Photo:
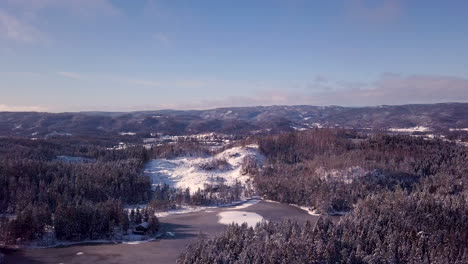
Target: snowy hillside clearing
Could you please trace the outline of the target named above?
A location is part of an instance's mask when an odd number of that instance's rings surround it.
[[[260,153],[257,145],[250,145],[242,147],[234,147],[226,150],[212,157],[182,157],[174,159],[156,159],[149,162],[145,168],[145,174],[151,178],[154,187],[161,184],[167,184],[175,188],[190,188],[192,193],[199,189],[204,189],[206,185],[217,185],[222,184],[232,186],[238,182],[244,185],[250,181],[250,176],[242,172],[242,164],[247,159],[251,159],[258,163],[262,163],[265,159]]]

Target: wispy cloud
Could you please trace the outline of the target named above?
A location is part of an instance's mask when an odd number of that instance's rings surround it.
[[[344,97],[349,96],[352,104],[359,104],[360,102],[378,104],[394,104],[417,103],[428,103],[457,101],[468,102],[468,79],[450,76],[434,75],[413,75],[407,76],[396,74],[385,74],[377,81],[370,85],[370,89],[354,89],[341,94]]]
[[[386,23],[394,21],[398,19],[402,15],[404,10],[404,6],[402,0],[383,0],[379,1],[365,0],[350,0],[347,7],[349,15],[356,20],[360,20],[364,22],[377,23]]]
[[[83,80],[88,78],[88,76],[80,73],[72,72],[60,71],[62,72],[57,72],[57,74],[67,78],[74,79],[76,79]]]
[[[12,8],[22,12],[35,13],[42,10],[50,8],[60,9],[64,11],[86,17],[100,15],[120,15],[120,10],[113,5],[109,0],[5,0],[8,5]]]
[[[122,76],[102,75],[96,75],[66,71],[61,71],[56,75],[68,78],[72,81],[96,81],[102,85],[109,86],[116,84],[123,88],[127,87],[142,94],[142,96],[136,96],[141,102],[117,101],[106,107],[97,105],[92,109],[99,110],[109,109],[117,110],[182,109],[201,109],[236,106],[277,105],[331,105],[354,106],[409,104],[416,103],[468,102],[468,79],[459,77],[435,75],[419,75],[383,74],[374,82],[350,82],[338,81],[323,75],[312,77],[311,81],[293,82],[280,84],[266,81],[262,82],[235,81],[215,79],[196,79],[182,78],[170,80],[161,80],[141,79]],[[174,99],[170,100],[159,100],[149,105],[146,97],[164,91],[168,97],[176,98],[183,91],[195,91],[196,96],[190,96],[190,100],[178,101]],[[126,94],[125,90],[121,90],[121,94]],[[73,110],[82,110],[75,107]]]
[[[76,16],[86,19],[92,18],[96,18],[104,16],[115,16],[121,14],[120,10],[113,5],[109,0],[2,0],[2,8],[0,8],[0,38],[26,43],[45,42],[52,40],[39,25],[44,23],[48,18],[47,14],[41,11],[51,9]]]
[[[70,71],[59,71],[55,73],[60,76],[76,80],[88,80],[97,81],[103,83],[114,83],[125,84],[135,86],[146,87],[160,89],[174,88],[187,89],[194,89],[198,88],[215,89],[223,88],[224,89],[232,89],[244,87],[254,87],[259,88],[264,87],[264,83],[246,82],[223,80],[212,78],[195,78],[181,77],[169,79],[169,78],[152,79],[138,78],[130,76],[123,76],[108,74],[93,74]]]
[[[46,40],[45,34],[35,27],[27,22],[19,18],[0,9],[0,37],[11,40],[28,43]]]
[[[169,36],[167,34],[160,32],[156,33],[155,33],[153,37],[160,43],[164,45],[166,45],[170,44],[171,40]]]
[[[47,108],[42,106],[14,106],[2,104],[0,104],[0,112],[8,111],[9,112],[42,112],[47,111]]]
[[[286,92],[287,88],[280,90],[266,90],[243,96],[229,96],[224,98],[203,100],[188,102],[178,102],[161,105],[157,108],[192,109],[200,109],[235,106],[278,105],[299,105],[303,104],[312,105],[331,105],[354,106],[388,105],[422,103],[457,102],[468,102],[468,79],[449,76],[416,75],[406,76],[395,74],[385,74],[377,81],[370,83],[341,83],[342,87],[335,87],[338,89],[320,90],[314,88],[311,82],[310,92]]]

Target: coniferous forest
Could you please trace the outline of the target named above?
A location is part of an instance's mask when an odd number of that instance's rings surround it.
[[[253,228],[243,225],[232,225],[218,237],[200,240],[186,249],[179,259],[179,263],[468,263],[468,153],[465,147],[438,140],[425,140],[417,137],[380,135],[363,136],[349,131],[335,130],[317,130],[269,136],[259,139],[260,149],[268,159],[264,168],[256,171],[254,177],[259,193],[268,199],[307,206],[324,214],[316,224],[308,223],[301,225],[291,221],[262,223]],[[338,222],[334,223],[325,215],[344,214]]]
[[[297,223],[290,220],[281,222],[264,222],[254,227],[243,225],[231,225],[219,236],[201,238],[184,251],[178,261],[182,263],[468,263],[468,153],[466,147],[441,139],[432,139],[410,136],[368,133],[339,129],[314,129],[305,131],[252,136],[233,144],[239,145],[258,144],[258,149],[265,159],[262,165],[250,159],[243,160],[241,173],[252,177],[253,186],[246,187],[238,183],[233,186],[207,185],[204,190],[176,189],[166,185],[153,186],[150,178],[143,173],[146,162],[156,158],[173,158],[181,156],[204,156],[216,154],[232,145],[212,151],[196,142],[180,142],[147,148],[140,144],[131,144],[124,148],[114,148],[109,141],[96,138],[54,138],[33,140],[22,138],[0,138],[0,240],[7,245],[22,244],[40,239],[53,230],[57,239],[69,241],[108,239],[125,232],[132,226],[145,222],[153,224],[150,233],[155,234],[158,230],[159,222],[154,212],[172,209],[182,205],[220,205],[257,194],[265,199],[308,207],[322,217],[316,222]],[[222,169],[230,165],[224,159],[213,159],[197,168],[208,171]],[[128,205],[145,204],[144,208],[128,210]],[[340,215],[339,221],[331,221],[329,216]]]
[[[14,220],[2,218],[2,227],[1,240],[9,244],[15,244],[40,238],[44,233],[53,228],[58,239],[69,240],[79,240],[105,238],[112,235],[117,230],[126,230],[129,225],[128,217],[123,209],[123,203],[138,203],[150,199],[150,190],[151,184],[148,178],[142,175],[141,171],[146,158],[146,151],[142,148],[131,148],[121,151],[114,151],[98,146],[84,142],[76,144],[51,140],[46,141],[42,140],[34,141],[27,139],[0,139],[0,212],[4,215],[15,215]],[[80,156],[85,161],[79,162],[57,159],[58,155]]]
[[[164,184],[152,188],[151,179],[143,173],[144,165],[150,158],[173,157],[184,155],[207,155],[208,151],[196,144],[183,142],[179,144],[147,149],[140,145],[135,145],[118,149],[110,147],[109,143],[100,139],[90,138],[66,139],[59,137],[45,140],[33,140],[21,138],[0,138],[0,230],[0,245],[21,245],[32,241],[39,240],[52,230],[57,240],[74,241],[105,239],[112,239],[128,232],[129,228],[144,222],[157,223],[150,228],[153,234],[158,230],[159,223],[154,212],[174,209],[182,205],[217,205],[239,200],[242,195],[253,192],[237,183],[233,186],[205,186],[203,190],[177,189]],[[131,210],[124,208],[129,205],[136,207]]]

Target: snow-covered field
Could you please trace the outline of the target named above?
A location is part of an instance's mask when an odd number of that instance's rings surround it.
[[[257,145],[250,145],[243,147],[235,147],[226,150],[212,157],[182,157],[174,159],[156,159],[149,162],[145,168],[145,174],[149,176],[152,180],[153,186],[159,185],[164,183],[176,188],[189,188],[193,192],[199,189],[204,189],[205,184],[222,184],[231,186],[238,182],[244,184],[250,180],[250,176],[242,174],[242,165],[245,158],[250,158],[260,163],[264,161],[264,157],[260,153]],[[222,168],[210,169],[212,170],[203,169],[203,166],[214,160],[225,160],[228,164]]]

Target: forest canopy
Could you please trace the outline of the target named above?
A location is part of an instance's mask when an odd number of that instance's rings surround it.
[[[365,137],[348,131],[332,130],[318,130],[277,135],[259,138],[260,149],[268,158],[267,164],[254,175],[258,192],[269,199],[307,206],[325,214],[346,213],[336,225],[324,216],[314,225],[308,222],[303,226],[291,221],[262,223],[253,228],[243,225],[233,225],[218,237],[200,240],[189,247],[179,258],[179,263],[468,263],[468,152],[466,148],[440,140],[428,140],[406,136],[372,135]]]

